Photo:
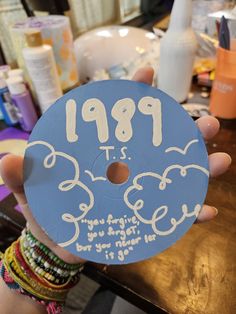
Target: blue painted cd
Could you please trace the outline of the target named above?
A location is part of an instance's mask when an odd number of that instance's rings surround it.
[[[122,80],[111,80],[92,83],[72,90],[59,99],[39,120],[30,137],[26,152],[24,166],[24,186],[29,205],[35,218],[51,239],[70,252],[90,261],[109,264],[124,264],[139,261],[150,257],[166,249],[184,235],[197,218],[206,194],[209,176],[207,152],[201,134],[193,121],[177,102],[161,91],[142,83]],[[127,177],[117,184],[108,174],[111,168],[122,162],[127,171]]]

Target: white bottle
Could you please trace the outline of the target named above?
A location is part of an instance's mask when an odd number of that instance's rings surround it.
[[[161,40],[160,45],[160,66],[158,72],[158,88],[159,88],[174,98],[177,102],[184,102],[187,98],[191,83],[194,59],[197,48],[197,39],[191,26],[192,14],[192,0],[175,0],[172,11],[169,28]]]
[[[29,47],[23,49],[23,55],[28,73],[33,83],[39,105],[42,113],[46,111],[58,98],[62,96],[62,90],[60,84],[59,77],[57,72],[56,65],[51,46],[47,45],[43,45],[42,37],[40,31],[33,31],[25,34],[27,43]]]

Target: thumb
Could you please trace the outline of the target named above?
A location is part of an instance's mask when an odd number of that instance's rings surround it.
[[[23,186],[23,157],[10,154],[8,154],[1,159],[0,168],[0,170],[1,176],[5,184],[14,195],[16,198],[19,204],[24,204],[27,202]]]

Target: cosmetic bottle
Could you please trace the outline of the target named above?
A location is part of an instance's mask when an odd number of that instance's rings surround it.
[[[44,45],[42,39],[40,31],[32,31],[25,34],[28,47],[23,49],[23,55],[28,73],[33,83],[39,105],[42,113],[46,111],[58,98],[62,96],[62,91],[57,70],[52,48],[50,45]]]
[[[11,97],[14,102],[17,109],[17,113],[19,122],[23,130],[27,131],[28,132],[32,131],[32,130],[38,119],[37,116],[36,112],[30,93],[22,79],[23,78],[17,77],[11,77],[6,80],[6,81]]]

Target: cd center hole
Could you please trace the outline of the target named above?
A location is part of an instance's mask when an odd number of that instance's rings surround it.
[[[108,166],[106,175],[107,175],[108,180],[112,183],[117,184],[121,184],[127,181],[129,177],[130,172],[127,164],[122,162],[114,162]]]

